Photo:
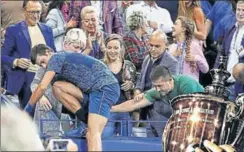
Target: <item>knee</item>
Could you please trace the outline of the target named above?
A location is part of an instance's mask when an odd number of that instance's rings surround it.
[[[101,132],[93,130],[88,128],[88,130],[86,136],[87,140],[94,140],[94,138],[101,138],[102,134]]]
[[[94,137],[95,136],[101,136],[104,129],[105,128],[101,129],[101,127],[98,127],[101,125],[96,125],[92,126],[94,125],[89,125],[89,121],[88,123],[88,128],[87,132],[88,132],[90,136]]]
[[[52,90],[55,96],[60,96],[62,94],[63,90],[62,82],[57,81],[57,83],[56,81],[53,85]]]

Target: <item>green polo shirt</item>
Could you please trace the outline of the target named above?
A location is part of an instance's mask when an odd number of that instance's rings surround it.
[[[173,76],[174,82],[174,89],[165,96],[161,96],[159,92],[154,88],[153,88],[149,90],[145,93],[145,97],[148,101],[152,102],[157,101],[164,99],[165,101],[169,101],[173,99],[175,97],[180,95],[193,93],[198,92],[204,92],[204,89],[202,85],[197,81],[193,78],[189,76],[185,75],[175,75],[177,76]]]

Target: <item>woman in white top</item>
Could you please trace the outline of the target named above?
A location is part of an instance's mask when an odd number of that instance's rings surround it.
[[[56,1],[52,1],[49,5],[48,14],[46,18],[46,25],[50,26],[53,30],[54,41],[55,45],[57,51],[61,51],[63,47],[62,46],[65,34],[67,31],[67,29],[71,28],[76,27],[77,23],[78,22],[72,19],[68,22],[65,21],[64,16],[61,11],[62,6],[66,3],[65,0],[54,0]]]

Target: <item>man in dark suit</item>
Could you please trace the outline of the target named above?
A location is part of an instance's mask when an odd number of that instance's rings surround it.
[[[220,63],[219,60],[219,58],[221,55],[223,53],[228,56],[228,60],[227,65],[226,67],[228,72],[231,73],[231,78],[230,76],[227,80],[227,82],[229,85],[227,89],[229,93],[228,98],[230,100],[235,100],[235,80],[232,73],[233,71],[234,66],[239,63],[243,63],[244,61],[244,27],[243,29],[244,25],[243,17],[242,17],[244,14],[243,10],[244,8],[244,1],[239,0],[237,3],[236,8],[237,6],[236,13],[236,18],[235,16],[236,21],[234,25],[233,23],[232,26],[224,32],[225,34],[222,43],[222,50],[225,52],[219,51],[215,63],[215,67],[218,67]]]
[[[30,56],[32,47],[38,44],[42,43],[47,45],[51,47],[55,52],[56,50],[54,44],[53,36],[51,28],[41,23],[39,23],[42,7],[39,1],[30,1],[26,0],[28,1],[24,1],[23,7],[25,15],[25,20],[11,26],[6,29],[5,39],[4,43],[2,47],[1,58],[1,62],[4,67],[7,74],[6,87],[7,90],[12,97],[17,95],[20,103],[21,108],[24,108],[28,101],[31,95],[30,85],[38,68],[37,66],[31,64],[30,60]]]

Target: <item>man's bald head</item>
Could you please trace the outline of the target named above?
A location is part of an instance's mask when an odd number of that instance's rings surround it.
[[[243,84],[244,84],[244,63],[239,63],[235,65],[233,69],[233,76],[235,79]]]
[[[167,42],[167,38],[166,34],[163,31],[157,30],[155,31],[154,31],[150,37],[148,42],[150,47],[149,52],[151,56],[151,57],[155,59],[160,57],[163,52],[165,51]]]
[[[151,37],[163,40],[166,45],[167,43],[167,38],[166,34],[162,31],[161,30],[157,30],[155,31],[151,34],[150,38],[153,38]]]

